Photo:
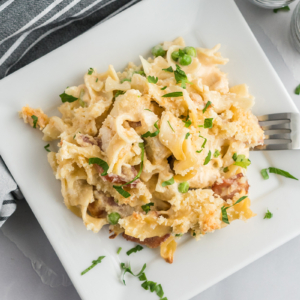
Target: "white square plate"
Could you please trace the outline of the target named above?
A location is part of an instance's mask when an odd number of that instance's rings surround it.
[[[260,114],[297,111],[279,79],[232,0],[154,0],[142,2],[99,26],[95,27],[72,41],[4,79],[0,83],[1,98],[0,103],[0,128],[1,135],[0,152],[23,192],[29,204],[53,246],[82,299],[155,299],[156,295],[142,289],[137,279],[127,275],[127,287],[120,283],[120,263],[130,260],[134,273],[146,262],[147,266],[146,272],[148,279],[161,283],[169,300],[188,299],[300,233],[300,187],[297,181],[271,175],[269,181],[263,181],[259,172],[263,167],[274,166],[288,171],[300,178],[299,163],[300,153],[295,151],[265,153],[261,152],[251,153],[252,164],[248,173],[251,186],[250,196],[253,201],[252,208],[258,215],[246,223],[237,220],[223,230],[208,235],[198,242],[186,237],[178,248],[173,265],[165,263],[157,250],[146,249],[129,257],[124,253],[134,245],[119,237],[111,241],[105,228],[98,235],[86,230],[81,220],[65,208],[60,191],[60,182],[55,179],[46,158],[45,143],[41,139],[41,133],[24,124],[18,117],[17,112],[26,104],[35,107],[42,107],[46,113],[52,113],[61,102],[58,96],[67,86],[81,83],[84,74],[90,66],[105,71],[110,63],[120,71],[128,61],[137,61],[138,54],[148,56],[150,48],[160,42],[182,36],[186,39],[188,45],[209,47],[222,43],[221,53],[231,61],[224,69],[229,74],[230,84],[248,83],[252,94],[256,96],[255,114]],[[102,263],[83,276],[79,273],[101,254],[106,256]],[[271,220],[262,220],[267,207],[275,214]],[[115,255],[119,246],[123,247],[121,254]]]

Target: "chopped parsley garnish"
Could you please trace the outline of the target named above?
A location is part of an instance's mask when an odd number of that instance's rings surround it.
[[[184,234],[181,233],[179,234],[175,234],[175,237],[180,237]]]
[[[240,198],[232,205],[227,207],[223,206],[221,209],[222,217],[222,221],[227,224],[230,224],[228,219],[227,210],[228,209],[239,203],[248,197],[249,196],[244,196]]]
[[[168,86],[163,86],[165,87],[161,88],[161,90],[165,90],[167,87]]]
[[[124,93],[126,92],[119,90],[117,90],[114,97],[115,99],[120,95],[126,94]]]
[[[126,81],[131,82],[131,79],[125,78],[121,80],[120,83],[122,83]]]
[[[244,156],[246,155],[237,155],[235,161],[234,165],[236,165],[244,168],[247,169],[247,168],[251,163],[251,161]]]
[[[123,189],[122,186],[117,186],[113,185],[113,188],[120,194],[125,198],[131,197],[130,196],[131,194]]]
[[[129,193],[122,188],[122,187],[130,184],[139,178],[141,174],[143,169],[144,157],[144,144],[142,143],[140,143],[138,144],[141,149],[141,162],[140,169],[137,175],[130,181],[124,184],[119,186],[113,185],[113,188],[120,194],[124,197],[126,198],[130,197],[130,193]]]
[[[214,155],[213,155],[216,159],[220,154],[219,150],[215,150]]]
[[[86,102],[82,101],[84,100],[82,99],[85,93],[85,90],[83,89],[81,89],[80,95],[78,99],[79,101],[80,106],[82,107],[86,107]]]
[[[193,83],[189,82],[186,74],[180,67],[180,66],[176,64],[176,70],[174,72],[175,79],[177,84],[180,83],[181,83],[181,87],[185,89],[186,89],[186,83],[188,83],[192,84]]]
[[[229,170],[228,166],[227,168],[226,166],[223,170],[224,173],[227,173]]]
[[[144,205],[141,206],[141,208],[144,209],[142,210],[146,212],[146,214],[151,210],[150,206],[154,206],[154,203],[150,202],[151,203],[148,203]]]
[[[264,219],[270,219],[274,216],[273,215],[268,209],[267,212],[265,214]]]
[[[144,281],[141,286],[146,290],[149,290],[149,288],[151,292],[153,292],[155,291],[158,297],[160,297],[161,300],[166,299],[166,297],[162,299],[162,298],[164,294],[164,292],[162,288],[161,284],[157,284],[156,282],[150,281]]]
[[[204,137],[200,135],[198,136],[204,139],[204,141],[201,147],[202,148],[204,148],[206,144],[207,140],[208,139]]]
[[[290,178],[295,180],[299,180],[299,179],[295,177],[286,171],[276,168],[272,167],[271,167],[261,170],[261,173],[264,179],[269,179],[269,176],[267,172],[268,170],[270,174],[271,173],[272,173],[283,176],[287,178]]]
[[[95,71],[94,70],[93,68],[89,68],[88,73],[88,75],[93,75],[91,74]]]
[[[295,94],[298,95],[300,95],[300,84],[296,87],[295,92]]]
[[[190,135],[189,131],[185,136],[185,140],[186,138],[187,140]]]
[[[33,128],[37,128],[36,127],[38,121],[38,117],[34,115],[31,116],[31,117],[33,120]]]
[[[261,174],[264,180],[265,180],[269,179],[269,175],[267,171],[268,171],[267,167],[266,169],[262,169],[261,172]]]
[[[280,8],[274,9],[273,8],[273,12],[276,13],[279,11],[290,11],[290,10],[289,6],[285,6]]]
[[[149,109],[143,109],[151,112],[153,112]]]
[[[130,264],[127,268],[124,263],[121,263],[120,265],[122,270],[124,270],[123,274],[122,275],[122,280],[124,284],[125,285],[126,285],[124,277],[126,273],[130,273],[132,275],[136,277],[140,277],[143,273],[146,268],[146,264],[144,264],[141,270],[138,274],[134,275],[132,271],[130,266]]]
[[[169,68],[163,69],[161,69],[167,72],[173,72],[173,70],[171,66]]]
[[[158,120],[157,120],[154,125],[154,126],[157,130],[156,131],[152,133],[149,131],[148,131],[140,137],[144,138],[149,137],[154,137],[158,135],[160,131],[157,124],[158,122]]]
[[[158,81],[158,77],[152,76],[148,76],[147,79],[149,83],[151,83],[156,84]]]
[[[46,144],[48,145],[44,146],[44,149],[48,152],[52,152],[48,149],[50,145],[51,144]]]
[[[141,281],[143,281],[147,280],[147,278],[145,274],[146,273],[142,273],[139,277],[140,282]]]
[[[212,128],[213,126],[213,118],[205,118],[204,123],[204,128]]]
[[[183,92],[171,92],[173,93],[168,93],[162,96],[163,97],[182,97],[183,96]]]
[[[174,177],[172,177],[172,178],[166,181],[162,182],[162,187],[163,187],[174,184],[175,182]]]
[[[205,165],[206,165],[210,162],[211,158],[211,152],[209,149],[209,152],[205,159],[204,164]]]
[[[169,125],[173,132],[175,132],[171,125],[169,121],[167,121]]]
[[[61,99],[63,103],[67,102],[71,103],[79,99],[75,97],[71,96],[73,95],[66,94],[65,92],[60,95],[59,96]]]
[[[108,220],[110,224],[114,225],[118,224],[118,220],[120,219],[120,214],[116,212],[113,212],[108,215]]]
[[[133,248],[126,252],[126,253],[128,256],[133,253],[137,253],[135,252],[140,251],[144,248],[142,246],[138,245],[137,246]]]
[[[140,71],[134,71],[134,74],[138,74],[142,76],[146,76],[145,72],[142,70]]]
[[[232,158],[235,162],[237,159],[237,153],[234,153],[232,157]]]
[[[204,150],[202,149],[200,150],[196,150],[196,153],[200,153]]]
[[[187,128],[191,126],[190,125],[192,124],[192,121],[190,120],[182,120],[185,124],[186,129]]]
[[[99,158],[95,157],[93,158],[89,158],[89,165],[92,164],[98,164],[103,170],[103,174],[102,172],[101,176],[106,176],[107,174],[107,172],[109,168],[108,164],[103,160]]]
[[[98,264],[102,262],[101,261],[106,257],[104,256],[99,256],[97,260],[93,260],[92,263],[93,264],[82,272],[81,271],[81,275],[84,275],[85,274],[93,268]]]
[[[183,193],[187,193],[189,189],[189,183],[187,182],[183,182],[179,184],[178,188],[179,192]]]
[[[97,83],[99,79],[97,77],[95,81]]]
[[[212,103],[211,101],[208,101],[205,106],[203,110],[202,111],[204,114],[207,109]]]
[[[122,247],[119,247],[117,251],[117,254],[121,254],[120,253],[122,249]]]

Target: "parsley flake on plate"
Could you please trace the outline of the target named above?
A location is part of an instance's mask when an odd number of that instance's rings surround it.
[[[140,277],[144,272],[144,271],[146,268],[146,264],[144,264],[140,272],[137,274],[136,275],[132,272],[131,267],[129,264],[126,268],[125,263],[121,263],[120,265],[121,269],[125,272],[122,273],[122,280],[124,284],[125,285],[126,285],[125,280],[124,278],[126,273],[130,273],[132,275],[136,277]]]
[[[290,11],[290,10],[289,6],[285,6],[280,8],[274,9],[273,8],[273,12],[276,13],[279,11]]]
[[[92,263],[93,264],[82,272],[81,271],[81,275],[84,275],[85,274],[93,268],[98,264],[102,262],[101,261],[106,257],[104,256],[99,256],[97,260],[93,260]]]
[[[143,250],[143,247],[139,245],[137,245],[137,246],[127,251],[126,253],[128,256],[133,253],[135,253],[139,251]]]
[[[44,149],[48,152],[52,152],[48,149],[50,145],[51,144],[46,144],[48,145],[44,146]]]
[[[271,167],[264,169],[261,170],[261,173],[264,179],[269,179],[269,176],[267,171],[269,171],[269,173],[273,173],[279,175],[284,176],[284,177],[296,180],[300,180],[299,179],[295,177],[288,172],[277,168]]]
[[[268,209],[267,212],[265,214],[264,219],[270,219],[274,216],[273,215]]]

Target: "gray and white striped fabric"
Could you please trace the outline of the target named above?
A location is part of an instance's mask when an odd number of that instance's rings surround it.
[[[0,79],[10,74],[44,55],[76,37],[95,25],[106,20],[141,0],[0,0]],[[17,203],[16,199],[21,199],[22,195],[2,160],[0,156],[0,227],[15,210]]]

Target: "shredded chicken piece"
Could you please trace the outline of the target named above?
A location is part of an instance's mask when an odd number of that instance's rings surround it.
[[[242,173],[240,173],[228,179],[223,179],[221,183],[217,182],[213,183],[212,189],[214,193],[219,195],[225,201],[233,198],[235,194],[239,194],[244,190],[247,195],[249,187],[249,186],[248,182]]]
[[[127,235],[124,233],[123,232],[123,236],[126,240],[138,243],[144,245],[148,246],[150,248],[156,248],[160,246],[170,235],[171,234],[167,234],[161,237],[157,236],[149,238],[147,238],[143,241],[141,241],[137,238]]]

